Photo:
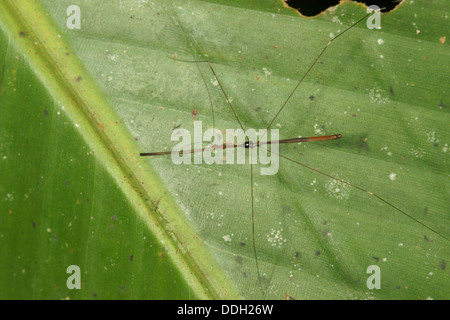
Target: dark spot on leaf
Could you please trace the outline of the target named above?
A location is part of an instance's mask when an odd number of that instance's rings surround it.
[[[76,80],[78,82],[80,82],[82,79],[81,75],[80,77],[79,75]]]
[[[240,256],[236,256],[236,261],[238,264],[242,264],[242,257]]]
[[[97,294],[95,293],[91,294],[94,296],[92,297],[97,297]]]
[[[43,110],[44,116],[48,116],[48,110],[46,109]]]
[[[308,97],[310,98],[309,99],[312,101],[313,101],[315,97],[312,95]]]
[[[181,124],[180,124],[176,126],[174,126],[172,130],[175,130],[181,127]]]
[[[372,257],[377,263],[379,261],[379,257]]]
[[[316,251],[315,254],[317,256],[318,256],[322,253],[320,251]]]
[[[245,247],[246,245],[246,243],[242,242],[241,242],[238,244],[242,247]]]
[[[243,272],[242,274],[244,278],[247,278],[247,276],[246,272]]]
[[[441,109],[443,108],[444,109],[448,107],[443,103],[443,101],[442,100],[441,100],[439,105]]]
[[[291,212],[291,207],[287,205],[284,205],[282,208],[282,214],[287,214]]]
[[[389,90],[391,94],[391,95],[395,95],[394,92],[393,87],[391,86],[389,86],[390,89]]]
[[[259,112],[262,108],[260,107],[258,107],[254,109],[255,112]]]
[[[425,206],[424,212],[424,216],[426,216],[428,212],[428,208],[426,207]]]
[[[358,148],[362,150],[369,151],[369,147],[367,143],[368,142],[362,141],[364,142],[359,143]]]
[[[112,216],[111,215],[111,220],[114,221],[116,221],[118,219],[116,215]]]
[[[446,261],[445,260],[441,260],[440,262],[440,266],[441,270],[446,270]]]
[[[297,251],[296,251],[294,255],[295,258],[297,259],[301,257],[301,253]]]
[[[27,35],[22,31],[20,31],[19,34],[19,36],[23,38],[24,37]]]
[[[424,239],[428,242],[432,242],[432,240],[428,239],[429,238],[425,235],[424,234]]]
[[[134,256],[132,255],[131,254],[129,258],[131,263],[132,262],[134,261]]]
[[[356,114],[352,114],[352,117],[357,117],[357,115]]]
[[[33,220],[32,224],[33,228],[36,228],[36,224]]]
[[[439,146],[439,143],[433,143],[435,144],[432,146],[437,147]]]

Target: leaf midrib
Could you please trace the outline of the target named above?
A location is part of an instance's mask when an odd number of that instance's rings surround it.
[[[189,235],[193,232],[182,217],[178,208],[170,197],[166,197],[158,210],[154,204],[160,191],[154,188],[161,185],[146,162],[138,158],[138,148],[113,112],[88,73],[62,38],[56,38],[58,31],[49,19],[40,3],[36,1],[19,2],[15,1],[3,1],[0,5],[2,9],[0,15],[4,29],[9,33],[14,45],[24,54],[38,78],[47,86],[57,102],[65,106],[65,111],[73,123],[79,123],[80,132],[101,163],[110,173],[145,223],[165,246],[170,256],[198,297],[203,298],[220,297],[224,298],[237,297],[233,287],[229,284],[219,268],[210,269],[214,263],[201,242]],[[178,247],[183,247],[192,254],[180,256]],[[79,74],[83,79],[78,84],[72,74]],[[139,181],[151,181],[150,187]],[[25,33],[25,37],[19,37],[20,32]],[[70,52],[69,57],[65,57],[65,52]],[[173,227],[178,230],[170,232]]]

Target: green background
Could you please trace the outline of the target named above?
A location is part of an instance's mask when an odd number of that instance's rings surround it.
[[[362,6],[346,4],[315,19],[305,19],[275,1],[109,1],[78,1],[82,17],[81,30],[66,29],[66,10],[72,1],[27,1],[27,5],[6,1],[1,4],[0,62],[2,69],[0,99],[0,253],[0,297],[34,299],[134,299],[248,298],[343,299],[449,299],[450,293],[448,262],[450,243],[372,196],[281,158],[277,176],[259,176],[259,166],[254,167],[255,238],[263,290],[259,285],[252,243],[250,172],[249,165],[174,165],[169,157],[139,158],[139,152],[169,150],[175,144],[169,140],[175,127],[193,130],[193,109],[205,128],[239,128],[207,65],[172,60],[210,60],[245,128],[264,129],[329,39],[366,14]],[[363,22],[332,43],[273,125],[284,138],[342,133],[342,140],[281,146],[279,153],[377,194],[428,226],[449,238],[448,167],[448,42],[439,42],[449,28],[447,3],[443,1],[417,1],[404,3],[395,11],[381,17],[382,30],[369,30]],[[81,267],[82,290],[68,290],[66,268],[73,264]],[[381,290],[368,290],[366,283],[368,266],[379,265],[381,272]]]

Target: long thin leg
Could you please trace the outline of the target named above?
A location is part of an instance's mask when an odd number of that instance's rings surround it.
[[[433,229],[396,206],[380,196],[368,190],[333,176],[295,160],[287,157],[261,146],[263,148],[269,152],[277,155],[280,157],[297,164],[322,175],[350,186],[368,194],[378,199],[393,208],[398,212],[419,224],[437,235],[450,242],[450,238]]]
[[[262,291],[264,291],[263,288],[262,283],[259,266],[256,248],[255,233],[255,222],[254,201],[254,190],[253,173],[252,152],[252,150],[249,150],[250,159],[251,177],[251,200],[252,220],[252,235],[253,249],[255,258],[256,266],[258,277],[259,284]]]
[[[281,107],[277,112],[264,133],[261,137],[260,140],[266,133],[271,127],[276,119],[285,107],[289,101],[300,85],[304,80],[322,56],[326,50],[334,40],[341,36],[349,30],[365,19],[370,15],[373,13],[369,13],[362,18],[330,40],[313,62],[297,84],[292,91],[288,97],[284,102]]]

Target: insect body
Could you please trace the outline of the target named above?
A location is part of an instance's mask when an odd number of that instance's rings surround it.
[[[249,237],[252,242],[253,253],[256,263],[256,272],[259,286],[264,297],[272,290],[274,285],[271,273],[271,265],[265,261],[276,260],[268,254],[268,250],[260,249],[262,241],[266,240],[263,234],[258,233],[258,220],[268,219],[267,217],[259,215],[258,210],[265,205],[271,208],[276,206],[267,203],[271,195],[265,193],[266,203],[262,203],[262,197],[255,182],[253,169],[254,165],[250,163],[250,179],[249,183],[251,214],[251,233]],[[308,165],[290,156],[286,156],[280,151],[277,155],[287,164],[298,168],[300,166],[331,181],[326,191],[335,194],[342,194],[346,188],[357,190],[369,198],[371,203],[390,208],[390,214],[402,216],[410,222],[420,226],[424,231],[432,233],[442,240],[449,242],[448,236],[429,226],[399,206],[388,200],[385,197],[350,182],[336,174],[323,172],[312,165]],[[322,229],[322,236],[311,240],[311,244],[304,245],[309,249],[319,247],[319,249],[310,250],[317,259],[324,257],[330,260],[323,263],[330,266],[330,273],[335,272],[344,279],[349,279],[352,275],[346,269],[347,265],[340,260],[344,254],[337,252],[341,249],[327,245],[327,238],[334,236],[332,232],[327,231],[328,219],[319,223],[314,221],[303,213],[302,221],[293,219],[299,224],[305,224],[311,230]],[[298,143],[340,139],[347,138],[345,134],[323,135],[266,141],[249,139],[242,144],[226,144],[203,148],[196,147],[189,150],[188,153],[195,153],[209,151],[220,148],[239,148],[252,149],[257,147],[273,152],[269,146],[276,144],[289,144],[296,147]],[[267,126],[267,130],[273,126],[279,115],[289,107],[288,103],[304,80],[318,62],[331,43],[367,17],[365,16],[330,40],[316,58],[306,72],[295,85],[293,89]],[[240,119],[238,110],[229,97],[212,64],[209,60],[178,60],[181,61],[207,65],[211,72],[218,87],[222,93],[228,106],[236,121],[236,126],[244,130],[244,122]],[[282,248],[284,242],[282,229],[274,226],[266,236],[270,245]],[[300,269],[303,262],[300,254],[296,250],[290,263]],[[168,155],[173,152],[165,151],[157,152],[142,153],[140,156]],[[297,201],[293,201],[294,205],[288,206],[283,210],[287,216],[294,209]],[[232,235],[225,234],[223,238],[225,242],[232,242]],[[237,210],[241,205],[237,200],[230,204]],[[294,277],[290,277],[288,282],[295,283]],[[348,286],[353,290],[355,285],[351,282]],[[332,220],[337,218],[331,215]],[[261,261],[260,256],[265,256]],[[343,232],[349,232],[349,228]],[[266,213],[271,211],[265,209]]]

